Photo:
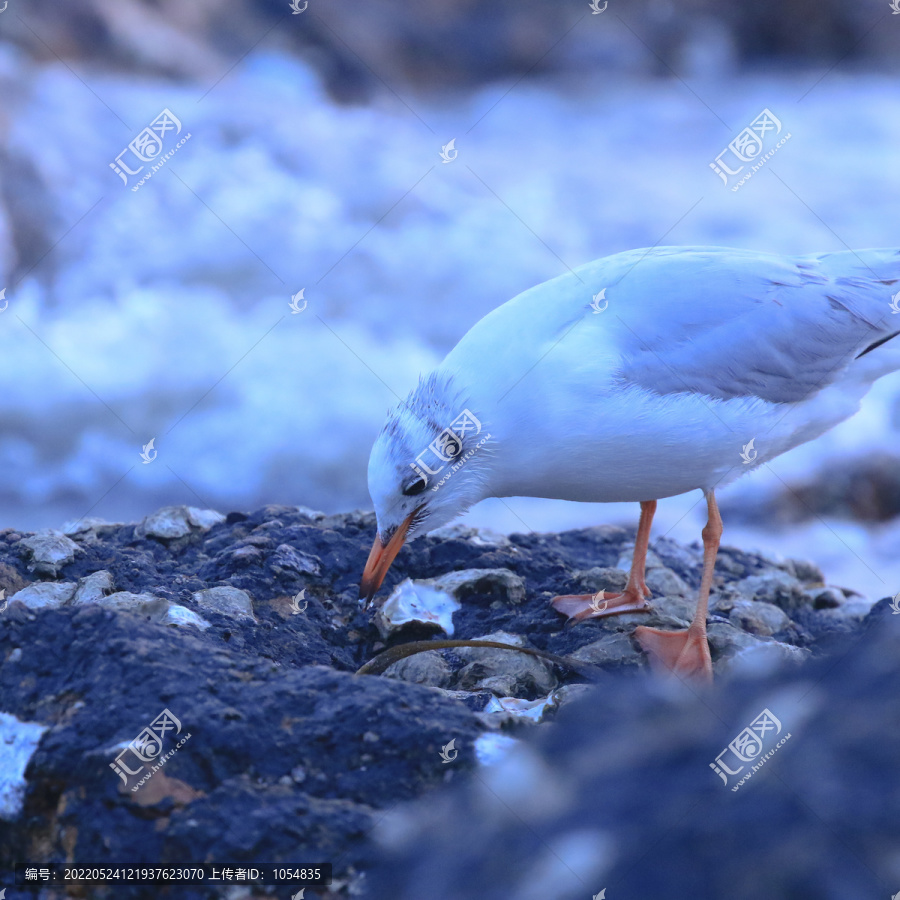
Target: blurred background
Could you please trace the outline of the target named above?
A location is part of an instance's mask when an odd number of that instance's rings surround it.
[[[888,0],[717,2],[542,0],[294,0],[154,0],[2,0],[0,15],[0,498],[2,525],[34,530],[86,516],[130,522],[165,504],[184,503],[227,511],[280,502],[333,511],[369,506],[365,462],[385,414],[479,317],[525,288],[600,256],[656,244],[716,244],[792,254],[900,245],[900,22]],[[879,382],[859,417],[732,485],[721,496],[728,543],[816,560],[829,580],[880,598],[900,590],[899,374]],[[480,504],[466,521],[504,531],[548,530],[607,522],[636,523],[637,508],[515,499]],[[769,109],[792,137],[754,179],[732,192],[709,165],[763,109]],[[704,507],[698,494],[661,502],[656,533],[696,541]]]

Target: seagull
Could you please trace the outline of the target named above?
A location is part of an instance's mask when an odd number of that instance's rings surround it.
[[[889,248],[792,257],[719,247],[659,247],[619,253],[585,265],[519,294],[478,321],[430,374],[392,411],[372,447],[367,480],[377,519],[377,533],[360,582],[360,601],[368,606],[405,541],[446,524],[484,498],[526,496],[588,502],[638,502],[641,508],[628,584],[622,592],[554,597],[552,607],[574,621],[651,609],[644,573],[651,526],[658,500],[698,490],[705,496],[709,517],[702,531],[703,569],[695,616],[687,630],[636,627],[634,636],[655,670],[705,682],[713,677],[705,623],[722,525],[714,491],[741,475],[818,436],[854,414],[874,381],[900,367],[900,326],[892,316],[890,287],[900,281],[900,251]],[[592,298],[603,290],[608,305],[598,315]]]

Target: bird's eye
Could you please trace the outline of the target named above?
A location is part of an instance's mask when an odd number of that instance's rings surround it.
[[[425,480],[421,478],[405,486],[402,490],[402,494],[406,496],[415,496],[422,493],[427,486]]]

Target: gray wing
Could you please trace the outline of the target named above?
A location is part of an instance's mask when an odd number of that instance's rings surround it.
[[[690,391],[721,399],[756,397],[775,403],[799,402],[837,379],[854,359],[900,332],[900,316],[893,317],[892,295],[900,289],[900,250],[875,250],[829,254],[794,259],[718,249],[699,249],[675,254],[669,251],[643,261],[622,279],[620,313],[622,362],[617,375],[621,380],[660,394]]]

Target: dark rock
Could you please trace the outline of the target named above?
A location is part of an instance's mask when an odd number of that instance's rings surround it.
[[[457,687],[464,690],[489,691],[498,696],[531,699],[547,695],[557,684],[557,680],[549,663],[539,658],[502,649],[486,648],[460,648],[454,652],[468,663],[457,674]],[[524,639],[517,635],[501,632],[477,636],[478,640],[493,641],[516,645],[525,645]]]
[[[365,900],[419,900],[423,897],[580,900],[607,890],[607,897],[715,900],[755,900],[760,897],[885,899],[899,885],[895,849],[900,838],[900,775],[895,762],[900,710],[895,698],[900,676],[900,632],[883,601],[866,635],[846,655],[759,679],[733,680],[708,692],[661,690],[642,679],[620,679],[615,690],[593,689],[588,697],[563,709],[552,727],[525,735],[503,763],[452,789],[395,812],[392,827],[380,833],[384,858],[369,877]],[[727,747],[754,721],[766,728],[760,749],[744,744],[747,761],[742,764]],[[715,774],[717,757],[737,775]]]
[[[22,859],[95,862],[99,846],[105,858],[153,863],[191,859],[332,860],[343,898],[364,889],[363,875],[383,853],[366,835],[399,800],[416,798],[471,770],[489,731],[494,754],[502,750],[508,728],[516,735],[546,729],[556,707],[581,707],[572,696],[588,690],[575,673],[510,650],[448,649],[411,657],[391,667],[388,678],[353,676],[355,669],[409,633],[377,630],[378,615],[357,605],[358,585],[375,529],[372,513],[326,515],[299,507],[273,506],[245,514],[199,518],[181,508],[147,520],[182,523],[169,538],[130,524],[88,523],[67,536],[78,548],[29,587],[34,541],[27,535],[0,534],[0,588],[73,594],[60,608],[31,609],[13,601],[0,615],[0,696],[4,713],[46,728],[25,771],[21,814],[0,825],[0,869]],[[600,527],[558,534],[499,537],[466,528],[414,541],[402,550],[376,599],[376,607],[403,581],[453,591],[453,638],[494,637],[563,656],[575,654],[607,670],[602,695],[591,694],[604,713],[619,709],[603,726],[621,758],[649,763],[651,726],[636,736],[625,730],[631,712],[617,704],[647,682],[645,657],[630,636],[636,624],[683,628],[693,615],[701,551],[663,539],[652,542],[647,581],[654,591],[650,611],[566,625],[549,604],[553,594],[622,586],[635,531]],[[709,631],[716,672],[735,681],[743,670],[770,675],[781,661],[829,652],[839,658],[877,614],[894,623],[890,607],[843,595],[838,607],[823,608],[806,572],[725,547],[716,575]],[[166,708],[191,736],[159,773],[133,793],[110,767],[118,753]],[[526,802],[552,808],[560,794],[542,789]],[[452,739],[459,754],[451,766],[440,755]],[[790,624],[770,635],[748,633],[772,628],[777,614]],[[662,737],[662,755],[678,741]],[[434,626],[413,635],[427,640]],[[140,890],[122,897],[157,896]]]

